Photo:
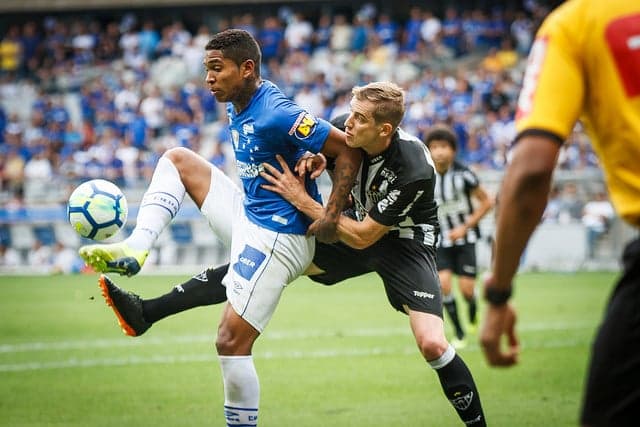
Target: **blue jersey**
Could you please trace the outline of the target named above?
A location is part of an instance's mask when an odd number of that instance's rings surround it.
[[[291,101],[271,82],[264,80],[244,110],[236,114],[233,105],[229,103],[227,109],[231,139],[235,152],[237,171],[242,183],[245,195],[244,207],[248,219],[256,224],[273,231],[294,234],[305,234],[311,220],[276,193],[261,188],[262,184],[269,183],[258,174],[263,170],[262,163],[268,163],[281,170],[275,154],[280,154],[292,170],[300,156],[307,151],[316,153],[321,150],[329,134],[331,126],[328,122],[316,118]],[[307,192],[317,201],[322,202],[314,180],[306,180]]]

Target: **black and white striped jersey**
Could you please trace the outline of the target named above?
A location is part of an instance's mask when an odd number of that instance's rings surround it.
[[[452,242],[448,236],[450,231],[458,226],[463,225],[469,216],[473,211],[473,206],[471,198],[471,193],[479,184],[479,180],[476,174],[464,165],[455,160],[445,174],[441,175],[436,171],[435,199],[438,205],[438,220],[441,234],[439,244],[443,247],[450,247],[456,245],[462,245],[468,243],[475,243],[480,237],[480,231],[478,226],[468,230],[465,237]]]
[[[398,128],[388,149],[382,153],[371,158],[365,156],[352,192],[356,220],[363,220],[367,214],[376,222],[392,227],[386,235],[418,241],[430,246],[435,245],[438,232],[437,207],[434,197],[435,167],[430,154],[421,140]]]

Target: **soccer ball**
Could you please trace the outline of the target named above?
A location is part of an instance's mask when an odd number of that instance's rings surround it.
[[[80,184],[72,193],[69,198],[67,212],[68,220],[77,233],[83,237],[98,241],[108,238],[116,234],[122,227],[126,221],[128,212],[126,198],[117,185],[102,179],[93,179]]]

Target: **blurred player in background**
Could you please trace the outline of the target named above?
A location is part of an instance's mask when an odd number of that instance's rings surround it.
[[[317,119],[292,102],[273,84],[260,78],[261,53],[258,44],[248,32],[241,30],[227,30],[215,35],[207,45],[204,62],[207,85],[218,102],[226,103],[238,171],[243,187],[243,192],[221,171],[191,151],[182,148],[169,150],[159,161],[148,189],[143,198],[134,231],[124,242],[110,245],[93,245],[80,248],[80,255],[97,270],[131,275],[137,273],[158,236],[177,213],[187,191],[209,222],[217,237],[231,247],[231,266],[224,274],[228,302],[223,312],[216,342],[223,377],[225,398],[224,409],[227,425],[257,426],[260,387],[252,356],[253,343],[262,332],[273,314],[285,285],[303,273],[312,260],[315,239],[305,234],[314,233],[326,240],[335,240],[336,227],[361,159],[361,153],[346,146],[344,133],[324,121]],[[260,187],[266,182],[260,175],[264,163],[279,166],[276,155],[293,168],[307,150],[316,153],[321,151],[332,157],[337,156],[335,185],[326,209],[311,226],[308,218],[280,196]],[[317,201],[320,197],[315,182],[307,179],[304,186]],[[99,282],[106,295],[107,278],[102,276]]]
[[[345,127],[348,146],[361,148],[366,154],[352,192],[353,206],[338,222],[337,232],[341,242],[331,244],[316,242],[314,261],[306,273],[312,280],[329,286],[369,272],[376,272],[382,279],[389,302],[397,310],[408,315],[411,328],[422,356],[438,375],[443,391],[465,424],[476,426],[486,425],[479,395],[473,377],[462,359],[447,341],[444,332],[440,289],[435,260],[435,246],[438,230],[436,204],[433,195],[435,176],[434,165],[422,141],[398,128],[404,112],[404,93],[397,85],[386,82],[375,82],[353,90],[351,113],[333,120],[334,125]],[[219,303],[225,299],[219,281],[220,269],[207,269],[200,277],[194,277],[168,294],[152,300],[142,300],[139,296],[122,290],[109,281],[107,289],[114,303],[114,309],[123,329],[133,329],[136,335],[143,333],[160,318],[197,306]],[[265,187],[280,194],[312,219],[321,217],[324,208],[304,189],[302,178],[293,175],[285,163],[281,161],[281,169],[265,164],[264,177],[272,183]]]
[[[468,316],[469,328],[475,330],[477,319],[477,306],[475,290],[475,283],[477,271],[476,254],[476,243],[481,237],[478,224],[493,206],[492,200],[480,183],[476,174],[455,159],[457,151],[457,138],[451,130],[441,127],[430,131],[426,137],[425,143],[430,150],[436,169],[435,199],[438,204],[438,218],[440,229],[436,260],[443,294],[443,304],[455,327],[456,339],[451,343],[458,348],[465,347],[465,332],[458,314],[456,301],[452,289],[453,274],[457,276],[459,288],[468,306]]]
[[[487,359],[491,365],[508,366],[517,362],[518,346],[514,328],[515,309],[508,301],[512,292],[512,283],[522,253],[544,210],[559,149],[579,118],[583,119],[592,136],[593,145],[602,165],[612,202],[621,217],[633,226],[640,227],[640,83],[640,2],[625,0],[569,0],[548,16],[539,31],[530,55],[518,105],[517,124],[518,133],[511,163],[507,169],[499,196],[493,272],[485,282],[485,296],[488,302],[481,334],[481,342]],[[636,239],[624,249],[623,272],[610,298],[603,321],[593,344],[580,422],[588,426],[637,426],[639,422],[640,390],[640,240]],[[503,352],[499,343],[503,334],[507,336],[509,348]]]

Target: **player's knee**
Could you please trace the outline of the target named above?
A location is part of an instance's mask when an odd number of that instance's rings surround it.
[[[424,358],[428,361],[438,359],[446,351],[449,345],[446,340],[443,336],[431,335],[424,335],[426,336],[416,337],[416,338],[419,349]]]
[[[240,345],[240,341],[238,335],[234,333],[231,329],[221,326],[218,331],[218,333],[215,344],[218,355],[233,355],[238,354],[239,349]]]
[[[175,147],[171,148],[164,152],[163,157],[164,157],[171,161],[179,172],[186,167],[188,167],[189,159],[194,153],[186,148],[182,147]]]

